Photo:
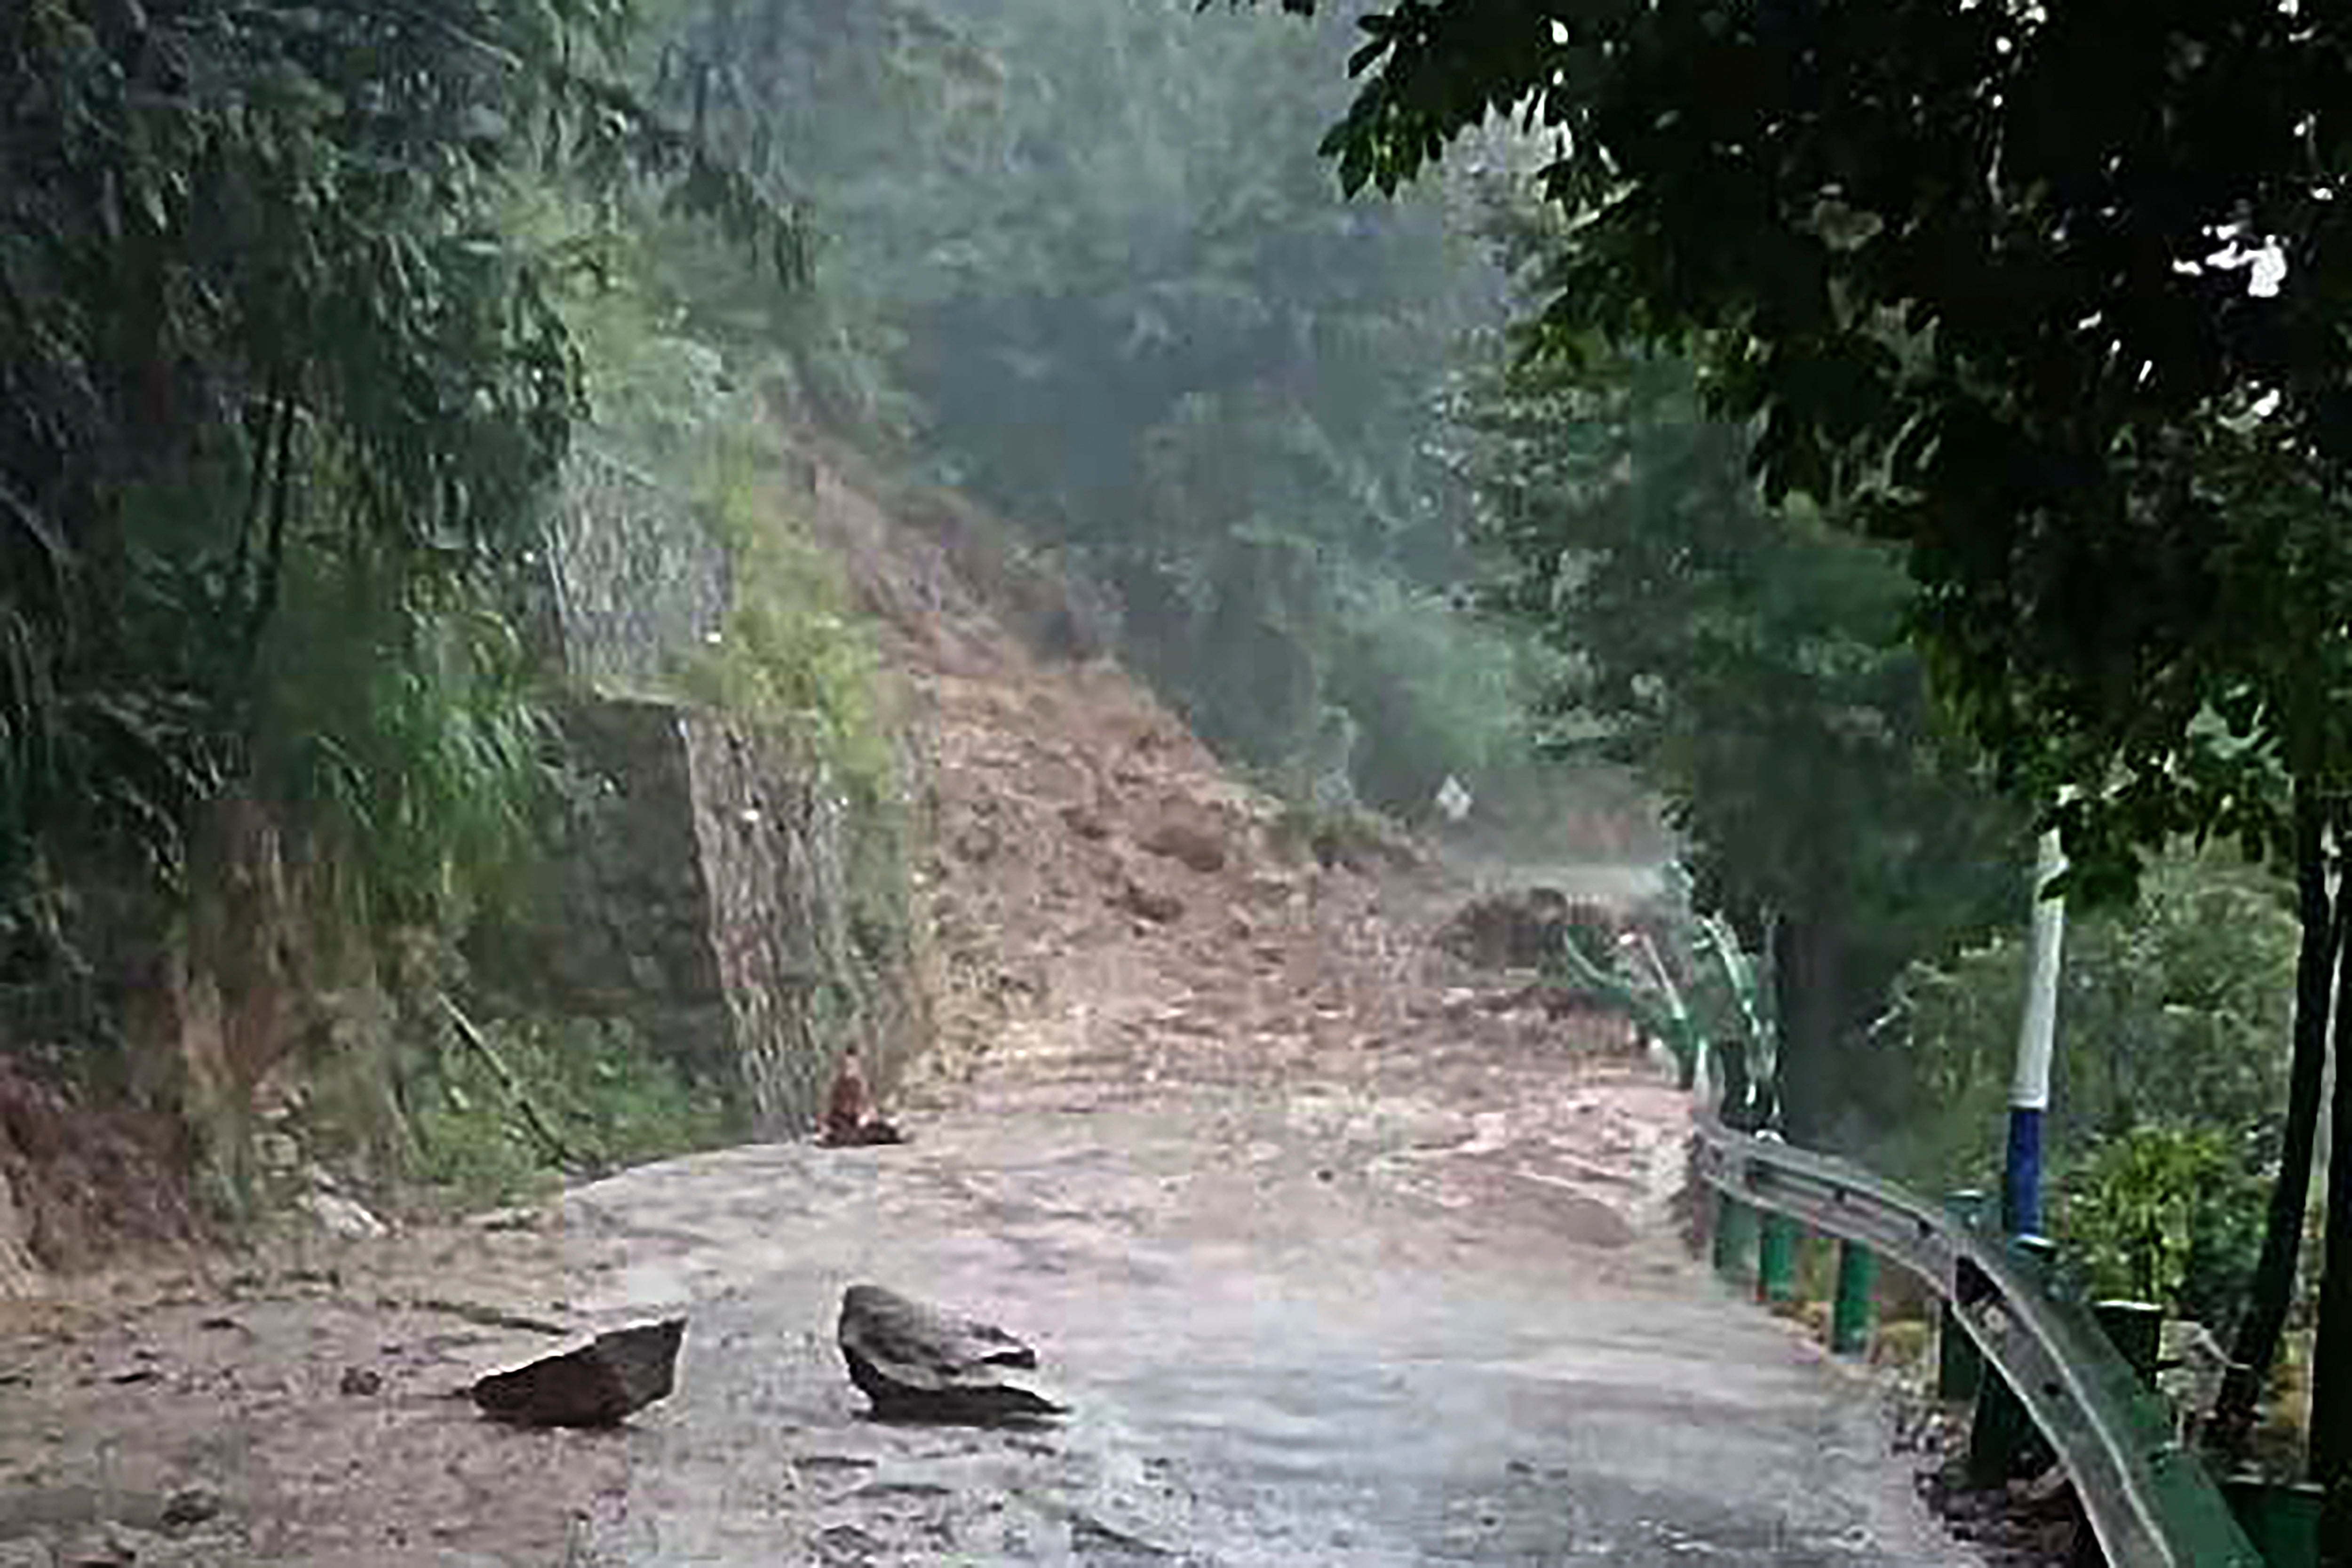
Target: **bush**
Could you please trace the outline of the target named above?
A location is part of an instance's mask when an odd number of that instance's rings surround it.
[[[1353,782],[1367,802],[1405,816],[1425,813],[1445,776],[1460,777],[1482,800],[1492,796],[1514,753],[1531,750],[1527,714],[1533,684],[1523,678],[1522,662],[1532,656],[1493,626],[1475,620],[1444,596],[1375,572],[1352,573],[1340,601],[1340,622],[1328,695],[1353,717],[1361,738],[1352,763]]]
[[[731,604],[717,642],[681,662],[678,679],[686,696],[751,723],[781,731],[808,742],[865,805],[888,801],[895,758],[880,707],[881,678],[877,656],[865,629],[855,622],[839,569],[820,550],[792,529],[776,490],[762,486],[748,465],[729,464],[704,512],[728,553],[733,583]]]
[[[2230,1149],[2268,1151],[2284,1096],[2298,933],[2285,891],[2273,876],[2225,856],[2178,854],[2150,868],[2137,908],[2082,915],[2068,921],[2047,1137],[2056,1191],[2096,1152],[2153,1127],[2217,1134]],[[1887,1071],[1905,1081],[1905,1110],[1874,1155],[1885,1168],[1921,1184],[1983,1185],[1997,1167],[2024,985],[2025,944],[2021,931],[1939,963],[1916,963],[1903,974],[1878,1036]]]
[[[733,1124],[724,1096],[689,1080],[677,1066],[645,1046],[625,1025],[573,1019],[563,1023],[485,1026],[485,1033],[522,1092],[572,1155],[596,1168],[625,1166],[724,1143]],[[480,1053],[450,1042],[406,1088],[406,1109],[417,1152],[417,1177],[465,1203],[496,1202],[551,1185],[563,1174],[556,1156],[533,1133],[513,1095]]]
[[[2150,1126],[2108,1140],[2072,1171],[2058,1215],[2058,1239],[2084,1288],[2096,1297],[2121,1297],[2163,1304],[2172,1312],[2211,1324],[2227,1323],[2238,1309],[2259,1252],[2268,1189],[2243,1149],[2215,1131]]]

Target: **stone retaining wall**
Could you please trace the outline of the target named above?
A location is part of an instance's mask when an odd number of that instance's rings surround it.
[[[920,1045],[928,1015],[905,922],[859,921],[860,904],[890,903],[892,889],[858,884],[899,872],[864,852],[882,826],[854,811],[822,763],[785,737],[654,695],[677,660],[726,619],[726,561],[680,500],[625,466],[589,458],[551,528],[550,585],[557,643],[571,688],[562,725],[583,784],[564,847],[539,896],[540,917],[506,949],[499,965],[506,984],[556,1013],[621,1020],[698,1079],[733,1089],[763,1136],[793,1135],[814,1128],[841,1053],[856,1046],[876,1080],[887,1082]]]

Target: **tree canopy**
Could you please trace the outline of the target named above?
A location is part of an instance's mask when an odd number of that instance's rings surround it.
[[[1552,643],[1567,673],[1547,694],[1559,746],[1597,745],[1660,791],[1691,858],[1698,902],[1728,914],[1752,948],[1771,950],[1782,1038],[1781,1110],[1793,1135],[1821,1138],[1843,1113],[1890,1114],[1900,1073],[1853,1071],[1897,972],[2011,912],[2022,873],[2021,821],[1971,770],[1929,703],[1921,663],[1900,638],[1911,587],[1885,550],[1834,531],[1816,513],[1767,510],[1747,473],[1747,433],[1702,412],[1690,366],[1676,358],[1634,352],[1575,362],[1516,355],[1473,385],[1461,411],[1479,505],[1475,536],[1490,552],[1489,605]],[[1550,226],[1522,223],[1510,244],[1525,261],[1546,255]]]
[[[2287,497],[2327,501],[2352,439],[2352,372],[2341,352],[2352,239],[2338,196],[2352,142],[2344,132],[2348,26],[2328,7],[1950,5],[1933,0],[1750,7],[1669,0],[1663,4],[1402,5],[1365,17],[1358,97],[1327,141],[1349,185],[1396,189],[1492,115],[1516,114],[1550,136],[1546,192],[1578,220],[1554,256],[1546,331],[1566,352],[1590,330],[1699,350],[1713,407],[1759,424],[1753,459],[1771,495],[1809,492],[1903,550],[1943,692],[2008,771],[2045,796],[2062,781],[2095,786],[2070,814],[2070,846],[2087,874],[2115,866],[2129,845],[2205,826],[2288,841],[2282,795],[2249,785],[2246,765],[2340,768],[2344,752],[2308,661],[2341,607],[2333,603],[2338,530],[2294,527]],[[2239,611],[2260,603],[2266,637],[2247,637]]]
[[[1447,608],[1438,587],[1457,566],[1458,495],[1432,455],[1436,396],[1465,328],[1493,319],[1500,289],[1437,191],[1383,210],[1346,204],[1330,187],[1313,144],[1345,90],[1321,68],[1345,22],[1306,35],[1271,16],[1194,14],[1189,0],[1087,7],[1055,0],[950,0],[845,10],[771,0],[696,0],[681,6],[656,73],[667,104],[755,163],[763,151],[822,215],[829,236],[817,261],[826,341],[738,314],[721,329],[745,339],[798,334],[802,380],[818,413],[896,428],[904,457],[1013,518],[1118,605],[1124,652],[1223,752],[1298,788],[1345,784],[1383,807],[1421,806],[1450,770],[1490,795],[1492,754],[1518,741],[1511,655]],[[726,295],[697,287],[688,307],[713,324]]]

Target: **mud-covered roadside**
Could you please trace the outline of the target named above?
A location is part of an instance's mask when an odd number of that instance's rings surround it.
[[[207,1267],[79,1279],[41,1300],[0,1303],[0,1566],[24,1568],[111,1563],[361,1565],[563,1563],[600,1498],[615,1494],[624,1478],[624,1440],[613,1435],[516,1432],[484,1421],[462,1394],[478,1373],[543,1350],[590,1323],[569,1299],[596,1274],[593,1249],[565,1241],[527,1214],[359,1242],[293,1237]]]

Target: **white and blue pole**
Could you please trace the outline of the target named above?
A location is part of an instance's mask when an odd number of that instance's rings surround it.
[[[2043,889],[2066,868],[2059,834],[2052,828],[2041,839],[2033,881],[2029,973],[2010,1100],[2008,1143],[2002,1188],[2003,1229],[2010,1235],[2040,1234],[2042,1222],[2042,1124],[2049,1103],[2065,912],[2063,899],[2044,898]]]

